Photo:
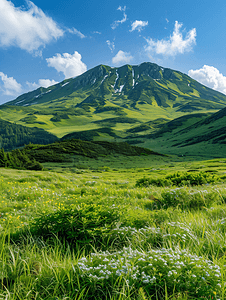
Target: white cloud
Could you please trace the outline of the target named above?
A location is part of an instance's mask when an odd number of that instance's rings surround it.
[[[87,66],[82,62],[81,58],[82,58],[80,54],[76,51],[75,51],[73,55],[72,55],[68,53],[63,53],[63,55],[62,55],[58,53],[54,56],[46,59],[47,62],[49,67],[53,67],[59,72],[63,72],[66,80],[66,78],[68,78],[77,76],[87,71]]]
[[[56,84],[60,82],[54,81],[56,80],[44,79],[39,79],[39,82],[40,86],[47,88],[48,87]]]
[[[127,18],[127,16],[125,12],[126,8],[126,6],[123,7],[119,6],[117,10],[119,10],[123,12],[123,19],[121,20],[114,21],[114,22],[111,26],[112,29],[116,29],[117,26],[125,22],[126,22]]]
[[[115,48],[115,46],[114,42],[110,42],[108,39],[106,42],[108,46],[112,53]]]
[[[2,91],[4,95],[13,96],[19,95],[22,91],[22,87],[13,77],[9,77],[2,72],[0,72],[0,77],[3,83],[3,84],[2,88],[0,85],[0,90]]]
[[[68,29],[69,32],[76,35],[82,39],[86,37],[84,34],[83,34],[78,30],[74,28],[70,29]]]
[[[117,10],[124,11],[126,10],[126,6],[122,7],[123,6],[119,6]]]
[[[33,52],[34,50],[38,50],[41,46],[44,47],[48,43],[54,39],[61,37],[64,33],[62,29],[53,21],[53,19],[45,15],[43,11],[30,1],[27,1],[28,6],[26,11],[25,9],[15,7],[13,3],[9,1],[5,0],[0,0],[0,46],[16,46],[29,52]]]
[[[48,79],[39,79],[38,83],[32,83],[27,81],[26,84],[28,85],[29,89],[30,90],[34,90],[40,87],[48,88],[48,87],[58,83],[57,81]]]
[[[201,69],[195,70],[189,70],[188,73],[189,76],[203,84],[209,87],[225,94],[226,94],[226,76],[220,73],[218,69],[212,66],[204,65]]]
[[[153,53],[158,54],[169,56],[174,56],[178,54],[182,54],[186,52],[190,52],[195,44],[196,44],[196,29],[194,28],[188,32],[185,38],[184,38],[182,32],[181,34],[181,29],[183,25],[182,23],[178,23],[176,20],[173,35],[168,38],[169,39],[164,39],[155,41],[151,38],[146,40],[148,44],[145,48],[146,51],[151,54]]]
[[[144,27],[148,25],[148,21],[141,21],[141,20],[139,21],[137,20],[135,21],[131,24],[132,29],[131,27],[130,33],[131,32],[135,30],[138,30],[139,33]]]
[[[101,35],[102,33],[98,31],[94,31],[91,33],[96,34],[97,34]]]
[[[130,55],[130,53],[125,52],[121,50],[116,54],[116,56],[112,58],[112,63],[116,65],[119,65],[123,63],[127,63],[126,64],[130,63],[130,62],[133,58],[134,57]]]

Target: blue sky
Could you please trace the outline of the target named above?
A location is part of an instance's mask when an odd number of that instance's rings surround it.
[[[21,0],[0,0],[0,104],[16,98],[19,95],[42,86],[46,87],[67,78],[78,76],[87,70],[100,64],[104,64],[115,67],[127,64],[135,65],[147,61],[154,62],[162,66],[178,70],[189,75],[204,84],[226,94],[226,6],[224,0],[211,1],[162,0],[155,1],[147,0],[92,1],[88,0],[79,1],[75,0],[64,1],[60,0],[49,1],[38,0],[33,2]]]

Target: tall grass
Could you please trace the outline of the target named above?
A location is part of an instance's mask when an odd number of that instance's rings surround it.
[[[62,174],[43,172],[1,170],[0,185],[0,299],[102,299],[182,299],[225,299],[226,273],[226,262],[225,258],[226,248],[226,208],[225,204],[226,194],[226,184],[196,186],[192,187],[183,186],[178,189],[171,187],[137,187],[132,179],[134,170],[117,174],[117,181],[107,175],[87,171],[83,174]],[[160,203],[164,201],[169,204],[163,207]],[[186,201],[194,205],[185,205]],[[179,199],[176,204],[172,199]],[[45,222],[45,230],[41,229]]]

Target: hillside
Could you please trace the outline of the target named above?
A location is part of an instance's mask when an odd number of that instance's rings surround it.
[[[144,63],[137,66],[126,65],[119,68],[113,68],[102,65],[96,67],[75,78],[67,79],[60,83],[47,88],[40,88],[34,91],[21,95],[16,99],[0,106],[0,117],[4,120],[29,127],[37,127],[42,128],[60,137],[70,133],[75,132],[98,129],[105,127],[128,134],[132,128],[142,126],[148,122],[158,119],[165,119],[169,121],[176,118],[190,113],[215,112],[226,106],[226,96],[202,85],[188,76],[180,72],[158,66],[157,64],[149,63]]]
[[[34,145],[30,144],[26,146],[23,150],[30,159],[34,160],[34,159],[42,163],[47,162],[69,162],[73,161],[75,157],[79,156],[91,158],[105,157],[109,155],[116,154],[127,156],[157,155],[164,156],[164,155],[158,153],[141,147],[132,146],[126,143],[93,142],[84,141],[73,139],[64,139],[66,140],[56,142],[48,145]]]
[[[154,149],[156,151],[161,151],[161,153],[198,156],[206,158],[215,157],[226,157],[226,107],[218,112],[207,116],[200,117],[195,119],[198,115],[193,115],[178,118],[167,123],[158,131],[154,134],[144,135],[142,141],[142,146]]]
[[[35,128],[29,128],[25,126],[14,124],[0,119],[0,148],[2,148],[6,150],[10,150],[21,147],[25,145],[30,143],[37,144],[47,144],[53,142],[57,140],[57,137],[50,133],[42,129],[34,127]]]
[[[143,146],[159,152],[174,153],[174,147],[179,155],[193,155],[199,152],[201,156],[208,147],[210,156],[215,154],[224,155],[223,135],[225,119],[219,116],[225,112],[226,102],[226,96],[202,85],[185,74],[177,71],[161,67],[152,63],[145,63],[136,66],[127,65],[117,68],[101,65],[94,68],[75,78],[71,78],[48,88],[40,88],[34,91],[21,95],[16,99],[0,106],[0,119],[16,125],[21,125],[32,128],[41,128],[59,138],[72,138],[90,141],[127,142],[131,144]],[[43,142],[29,142],[45,144],[53,141],[49,135],[49,141]],[[197,151],[197,145],[203,145],[203,150]],[[14,142],[15,147],[20,146],[23,142],[18,143]]]

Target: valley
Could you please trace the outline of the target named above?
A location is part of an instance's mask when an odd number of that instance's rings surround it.
[[[0,106],[0,299],[19,300],[97,300],[101,299],[120,300],[163,300],[225,299],[226,273],[225,265],[226,237],[226,96],[202,85],[185,74],[150,63],[144,63],[138,66],[127,65],[117,68],[100,65],[77,77],[65,80],[48,88],[41,88],[20,96],[16,99]]]

